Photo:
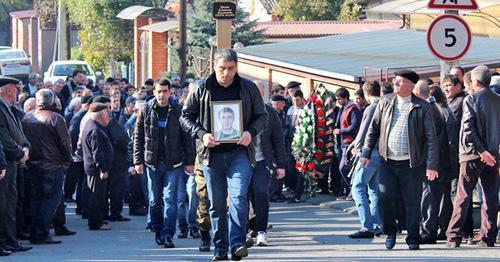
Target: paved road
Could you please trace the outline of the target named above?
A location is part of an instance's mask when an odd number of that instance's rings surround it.
[[[384,238],[376,238],[372,240],[350,240],[347,235],[358,228],[357,217],[333,208],[322,208],[305,203],[292,205],[284,204],[272,205],[270,218],[274,228],[269,234],[271,246],[250,248],[250,255],[246,260],[263,261],[384,261],[388,260],[409,261],[435,260],[440,261],[499,261],[500,255],[500,248],[486,248],[466,247],[459,249],[449,249],[445,247],[443,241],[436,245],[423,245],[420,251],[409,251],[404,243],[404,236],[400,236],[394,250],[386,251],[384,244]],[[1,258],[0,261],[30,262],[77,261],[124,261],[128,262],[143,261],[209,261],[213,253],[201,253],[197,251],[198,240],[189,239],[175,240],[176,249],[166,249],[157,247],[153,242],[153,234],[145,231],[144,217],[132,217],[132,221],[112,223],[113,231],[91,232],[86,229],[86,222],[72,213],[74,208],[68,208],[68,227],[79,232],[76,236],[62,237],[63,243],[59,245],[36,246],[32,251],[24,253],[17,253],[9,257]]]

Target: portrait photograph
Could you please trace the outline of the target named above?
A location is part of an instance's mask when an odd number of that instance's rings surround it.
[[[214,136],[216,141],[220,143],[235,143],[239,141],[242,135],[242,106],[241,101],[214,101],[211,105],[211,111],[212,133]]]

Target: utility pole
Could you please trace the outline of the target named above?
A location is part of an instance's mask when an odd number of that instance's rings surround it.
[[[186,0],[180,0],[179,19],[179,55],[180,67],[179,69],[181,81],[182,84],[186,79],[186,69],[187,65],[186,58],[187,46],[186,41],[187,43],[186,36],[186,12],[187,14],[186,7]]]
[[[440,80],[442,81],[445,76],[449,74],[451,69],[454,67],[459,66],[459,60],[451,61],[450,62],[448,61],[440,60]],[[444,14],[460,15],[458,10],[444,10]]]
[[[58,19],[57,28],[58,32],[57,45],[57,60],[59,61],[68,59],[68,50],[67,39],[68,35],[67,28],[67,20],[66,9],[61,0],[59,0],[58,11]]]

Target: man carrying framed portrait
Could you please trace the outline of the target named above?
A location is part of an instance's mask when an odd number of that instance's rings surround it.
[[[268,116],[264,107],[264,103],[255,84],[251,81],[237,75],[237,53],[230,49],[219,49],[216,54],[214,60],[214,74],[197,82],[195,87],[190,93],[182,111],[181,124],[185,131],[190,132],[196,139],[197,152],[201,157],[204,176],[211,205],[210,212],[214,236],[213,241],[215,247],[213,261],[227,260],[229,250],[233,260],[239,260],[249,254],[245,245],[248,216],[248,200],[247,195],[253,168],[256,164],[253,138],[262,132],[267,124]],[[229,220],[228,217],[226,200],[229,193]]]

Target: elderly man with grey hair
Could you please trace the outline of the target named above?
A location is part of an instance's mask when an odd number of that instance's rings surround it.
[[[32,146],[28,163],[28,167],[33,175],[32,178],[32,212],[33,216],[31,228],[30,241],[33,244],[54,244],[61,243],[61,241],[53,240],[49,234],[49,226],[61,201],[64,176],[65,170],[69,167],[71,159],[71,140],[67,126],[63,117],[52,109],[56,99],[54,92],[49,89],[40,89],[36,94],[36,110],[29,113],[25,116],[22,122],[25,133]]]
[[[481,210],[481,227],[480,231],[481,241],[477,244],[483,247],[493,247],[496,239],[498,229],[496,224],[499,203],[498,194],[498,186],[500,137],[498,131],[500,127],[500,97],[487,87],[491,78],[491,74],[488,68],[484,66],[478,66],[471,71],[471,88],[475,91],[464,99],[462,120],[459,141],[459,152],[460,170],[457,193],[454,203],[453,214],[447,232],[448,246],[454,248],[459,247],[462,239],[461,230],[464,224],[472,196],[472,192],[479,180],[483,191],[484,197]]]

